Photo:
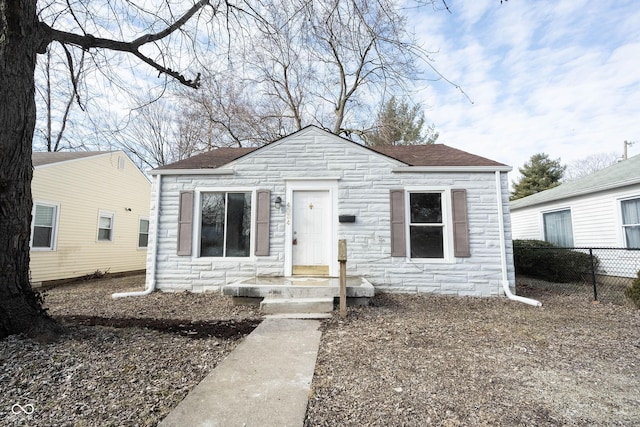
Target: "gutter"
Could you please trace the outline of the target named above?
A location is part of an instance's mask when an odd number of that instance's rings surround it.
[[[149,174],[153,176],[168,175],[234,175],[235,171],[233,169],[217,168],[203,168],[199,169],[156,169],[148,171]]]
[[[504,165],[505,166],[403,166],[392,168],[392,173],[429,172],[493,172],[495,171],[510,172],[513,167]]]
[[[495,171],[496,183],[497,206],[498,210],[498,218],[500,241],[501,263],[501,272],[502,278],[501,282],[505,293],[509,299],[538,307],[542,307],[542,303],[536,300],[515,295],[511,291],[509,286],[507,270],[506,251],[506,242],[504,230],[504,214],[502,202],[502,195],[500,171]]]
[[[161,187],[162,175],[158,175],[156,179],[157,184],[157,188],[155,201],[156,213],[154,217],[154,227],[155,237],[152,251],[152,255],[150,269],[150,279],[149,286],[143,291],[139,291],[119,293],[115,293],[111,295],[112,299],[136,296],[142,296],[150,294],[155,290],[156,281],[155,278],[158,241],[158,231],[160,211],[160,203]]]

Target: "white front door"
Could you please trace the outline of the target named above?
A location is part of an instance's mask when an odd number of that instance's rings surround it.
[[[294,191],[292,211],[293,216],[292,229],[292,275],[329,275],[331,233],[331,203],[329,191],[322,191]]]

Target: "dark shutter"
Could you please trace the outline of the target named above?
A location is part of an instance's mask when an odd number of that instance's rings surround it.
[[[454,243],[454,257],[469,257],[470,255],[469,233],[467,209],[467,203],[466,190],[462,189],[454,189],[452,192],[452,211]]]
[[[395,256],[402,257],[406,256],[406,240],[405,217],[404,190],[391,190],[390,195],[391,244],[391,256]]]
[[[179,201],[178,233],[177,238],[177,255],[182,256],[191,256],[192,239],[193,206],[194,194],[192,190],[187,192],[180,192]]]
[[[269,256],[269,248],[270,242],[269,238],[270,206],[270,190],[258,190],[257,193],[256,220],[255,231],[256,235],[255,242],[255,256]]]

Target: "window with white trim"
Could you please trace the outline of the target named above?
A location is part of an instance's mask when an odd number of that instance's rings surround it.
[[[571,213],[571,209],[565,209],[552,212],[543,213],[544,240],[560,247],[574,247]]]
[[[138,248],[147,248],[148,246],[149,224],[149,220],[146,218],[141,218],[139,221],[138,244]]]
[[[410,258],[428,258],[445,259],[445,228],[443,202],[443,192],[409,192],[409,236]]]
[[[201,198],[200,257],[250,257],[251,232],[251,192],[202,192]]]
[[[98,218],[98,232],[97,241],[113,241],[113,235],[114,213],[101,211]]]
[[[57,205],[35,202],[34,207],[32,236],[31,243],[31,248],[38,250],[53,250],[55,247],[55,243],[57,223],[58,207]]]
[[[635,199],[621,200],[622,225],[626,248],[632,249],[640,248],[640,198]]]

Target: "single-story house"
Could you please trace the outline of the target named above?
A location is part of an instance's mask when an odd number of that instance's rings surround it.
[[[529,239],[544,240],[562,247],[584,247],[640,249],[640,154],[579,179],[564,183],[556,187],[510,202],[510,208],[514,239]],[[631,266],[631,271],[623,274],[633,278],[638,267]],[[614,267],[604,265],[603,269],[612,271]]]
[[[260,148],[219,148],[151,171],[153,181],[149,251],[147,266],[147,288],[166,290],[218,290],[225,285],[256,277],[335,276],[339,275],[338,240],[347,240],[347,275],[364,277],[376,287],[392,291],[484,296],[504,294],[503,286],[515,287],[507,174],[509,166],[441,144],[369,148],[313,126],[308,127]]]
[[[531,239],[544,240],[565,247],[599,247],[640,248],[640,154],[579,179],[564,183],[556,187],[511,202],[510,207],[514,239]]]
[[[133,271],[142,271],[146,268],[151,182],[122,151],[105,152],[34,152],[31,159],[34,167],[32,186],[33,205],[30,250],[30,270],[32,285],[36,287],[46,284],[97,273],[117,273]]]

